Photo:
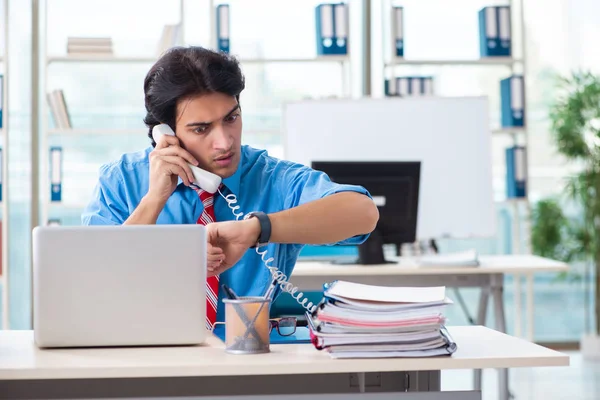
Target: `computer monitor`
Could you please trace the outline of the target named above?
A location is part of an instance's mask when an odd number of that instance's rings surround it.
[[[412,161],[392,162],[319,161],[313,161],[312,168],[326,173],[333,182],[363,186],[369,191],[378,207],[380,216],[376,227],[369,237],[358,249],[359,256],[358,264],[382,264],[386,263],[383,250],[383,244],[391,244],[396,245],[398,250],[403,243],[415,242],[416,238],[421,163]]]

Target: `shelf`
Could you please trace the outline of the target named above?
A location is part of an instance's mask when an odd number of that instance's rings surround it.
[[[271,128],[266,128],[264,129],[242,129],[242,135],[247,135],[268,134],[277,134],[275,135],[281,134],[282,130],[281,129]]]
[[[350,60],[349,56],[332,55],[330,56],[319,56],[311,58],[244,58],[238,58],[241,64],[256,64],[279,63],[315,63],[338,62],[346,62]]]
[[[158,57],[144,57],[140,56],[130,57],[114,55],[65,55],[63,56],[53,56],[47,57],[47,64],[56,63],[76,63],[83,62],[116,63],[152,63],[157,61]],[[238,58],[241,64],[256,64],[279,63],[315,63],[338,62],[345,62],[350,60],[349,56],[344,56],[332,55],[330,56],[320,56],[308,58],[244,58],[242,57]]]
[[[148,132],[148,130],[145,126],[140,128],[122,129],[99,129],[95,128],[87,129],[83,128],[65,129],[53,128],[47,130],[48,135],[79,135],[83,136],[88,135],[121,135],[138,134]],[[261,134],[281,134],[281,129],[266,128],[264,129],[243,129],[242,134],[252,135]],[[0,136],[2,132],[0,129]]]
[[[140,128],[122,129],[83,129],[85,128],[66,129],[54,128],[47,131],[48,135],[56,135],[60,134],[71,135],[118,135],[137,134],[149,131],[144,127]]]
[[[64,56],[53,56],[47,57],[46,64],[57,63],[69,63],[88,62],[111,63],[154,63],[159,57],[148,57],[136,56],[130,57],[111,55],[66,55]]]
[[[85,203],[65,203],[61,201],[59,202],[48,201],[49,208],[50,207],[54,209],[55,208],[59,208],[65,210],[81,210],[85,208],[89,204]]]
[[[529,203],[529,199],[525,197],[526,198],[508,198],[498,201],[496,201],[496,203],[501,204],[509,204],[514,205],[525,204]]]
[[[508,66],[521,62],[520,60],[509,57],[491,57],[487,58],[466,60],[415,60],[400,58],[395,58],[385,64],[387,67],[391,67],[401,65],[452,65],[456,66],[467,65],[485,65]]]
[[[505,128],[500,128],[492,129],[492,134],[496,135],[499,134],[522,134],[526,133],[526,128],[524,127],[514,127],[510,128],[509,127]]]

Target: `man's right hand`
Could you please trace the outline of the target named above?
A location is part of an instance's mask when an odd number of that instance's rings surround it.
[[[150,168],[149,190],[138,205],[134,211],[124,223],[125,225],[144,224],[155,224],[168,199],[174,191],[177,184],[178,177],[181,177],[184,183],[189,186],[194,179],[193,175],[189,166],[188,162],[194,165],[198,164],[194,157],[179,145],[179,139],[174,136],[163,135],[159,140],[154,150],[149,154]]]
[[[178,138],[174,136],[164,135],[158,141],[154,150],[149,154],[150,166],[150,177],[149,188],[147,196],[159,203],[164,204],[176,188],[178,178],[179,176],[187,187],[194,181],[194,177],[188,163],[197,166],[198,162],[192,155],[181,147]]]

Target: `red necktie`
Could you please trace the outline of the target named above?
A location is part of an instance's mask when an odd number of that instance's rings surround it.
[[[207,329],[211,330],[216,320],[216,313],[218,301],[218,295],[219,291],[218,289],[219,277],[217,276],[207,277],[206,286],[206,319]],[[200,189],[198,192],[204,207],[203,211],[196,224],[208,225],[210,223],[215,222],[214,209],[214,195]]]

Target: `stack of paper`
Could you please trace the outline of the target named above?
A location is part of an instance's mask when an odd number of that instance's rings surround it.
[[[468,250],[460,252],[443,254],[437,254],[422,256],[418,259],[418,265],[425,267],[439,267],[443,266],[464,267],[475,267],[480,265],[477,250]]]
[[[317,349],[328,351],[333,358],[417,357],[449,355],[456,351],[456,346],[445,327],[444,308],[453,302],[445,296],[445,287],[385,287],[360,284],[343,281],[336,281],[324,292],[325,298],[312,314],[307,315],[312,342]]]
[[[68,37],[67,52],[70,55],[100,55],[105,56],[113,54],[113,47],[112,38],[108,37]]]

